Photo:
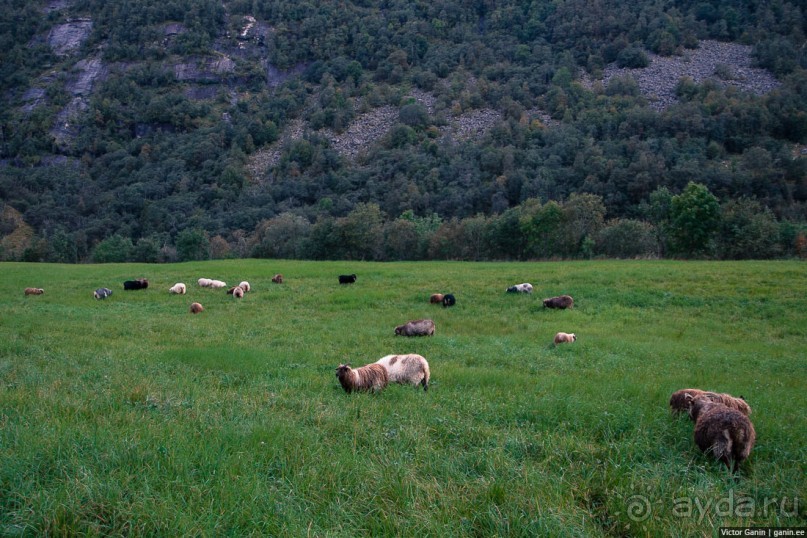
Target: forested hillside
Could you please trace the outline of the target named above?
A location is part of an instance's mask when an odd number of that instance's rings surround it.
[[[343,1],[175,0],[0,0],[0,259],[63,261],[165,261],[245,256],[366,259],[527,259],[602,256],[756,257],[807,256],[807,18],[800,0],[584,0],[513,2],[438,0]]]

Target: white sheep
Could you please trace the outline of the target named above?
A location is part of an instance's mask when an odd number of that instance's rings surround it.
[[[233,289],[233,293],[232,294],[234,298],[239,298],[237,299],[243,298],[244,294],[244,289],[239,286],[238,286]]]
[[[219,280],[215,280],[215,279],[210,281],[210,283],[209,287],[217,289],[220,288],[224,288],[227,286],[226,282]]]
[[[251,287],[248,281],[242,281],[239,285],[239,286],[245,293],[251,291]]]
[[[201,287],[211,287],[212,281],[211,279],[207,278],[199,278],[198,281],[198,285]]]
[[[169,289],[169,293],[174,294],[186,294],[186,285],[183,283],[177,283],[170,288]]]
[[[401,355],[386,355],[374,363],[384,367],[388,373],[390,382],[402,384],[418,385],[422,385],[425,391],[427,391],[430,378],[430,371],[429,364],[423,356],[416,354],[405,354]]]

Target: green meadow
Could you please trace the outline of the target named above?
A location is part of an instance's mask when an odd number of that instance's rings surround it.
[[[719,526],[807,526],[807,264],[798,261],[754,262],[607,261],[534,263],[393,263],[232,260],[162,265],[129,264],[81,265],[2,263],[0,271],[0,536],[461,536],[717,536]],[[744,396],[751,406],[758,444],[735,476],[696,448],[689,419],[670,415],[667,399],[674,390],[695,387]],[[361,366],[390,353],[419,353],[429,360],[432,376],[429,392],[395,384],[378,394],[344,393],[333,374],[340,362]],[[251,283],[253,290],[242,299],[196,285],[199,277]],[[420,317],[436,321],[435,337],[394,337],[394,326]],[[562,294],[574,296],[574,310],[544,310],[541,299]],[[452,309],[429,304],[430,293],[454,293],[458,302]],[[148,290],[123,291],[123,280],[148,277]],[[555,347],[551,341],[557,331],[577,333],[577,342]],[[532,282],[533,295],[505,294],[506,286]],[[100,302],[91,295],[97,287],[110,287],[114,295]],[[177,281],[187,284],[188,295],[170,295],[167,289]],[[357,273],[355,285],[338,285],[338,274]],[[43,296],[23,296],[28,286],[45,288]],[[199,316],[187,312],[194,300],[206,308]],[[285,275],[281,286],[269,281],[276,272]]]

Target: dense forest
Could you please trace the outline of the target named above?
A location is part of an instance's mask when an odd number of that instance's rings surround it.
[[[422,0],[126,0],[0,0],[0,260],[80,262],[165,261],[249,256],[324,259],[541,259],[587,257],[711,257],[725,259],[807,256],[807,15],[800,0],[541,0],[517,2]],[[749,66],[720,56],[703,77],[677,76],[667,101],[636,81],[640,74],[668,59],[688,63],[706,42],[748,49]],[[754,73],[766,73],[771,83],[752,89]]]

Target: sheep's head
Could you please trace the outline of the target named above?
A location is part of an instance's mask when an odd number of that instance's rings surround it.
[[[576,341],[577,339],[576,334],[572,333],[570,335],[572,339],[572,341]]]
[[[724,405],[713,401],[707,396],[697,396],[692,399],[689,411],[690,416],[693,421],[697,421],[698,417],[703,413],[717,406]]]
[[[340,364],[336,369],[336,378],[340,378],[344,376],[346,372],[349,372],[351,368],[349,364]]]

